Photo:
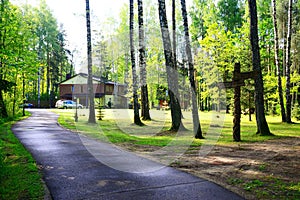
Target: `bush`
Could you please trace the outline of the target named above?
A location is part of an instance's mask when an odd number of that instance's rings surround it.
[[[299,104],[297,103],[293,106],[292,113],[292,117],[298,119],[296,120],[300,120],[300,111]]]

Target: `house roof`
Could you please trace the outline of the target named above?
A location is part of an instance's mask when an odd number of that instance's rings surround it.
[[[87,84],[87,81],[88,75],[84,73],[81,73],[77,74],[72,77],[71,78],[60,83],[61,85],[65,85],[80,84]],[[96,76],[93,76],[93,84],[105,83],[108,84],[115,84],[115,82],[106,80],[105,78]]]

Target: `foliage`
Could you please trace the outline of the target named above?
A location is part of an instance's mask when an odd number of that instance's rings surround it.
[[[28,100],[30,96],[41,96],[45,94],[49,95],[46,100],[48,105],[54,102],[54,97],[58,95],[58,83],[65,79],[67,73],[71,73],[68,69],[69,65],[67,58],[69,51],[65,49],[65,35],[63,30],[59,31],[56,20],[51,13],[44,0],[40,1],[40,7],[34,8],[29,5],[20,6],[11,4],[9,1],[5,0],[1,2],[0,15],[1,13],[0,24],[1,29],[0,32],[0,81],[2,87],[0,89],[0,117],[12,116],[18,114],[18,106],[21,102]],[[37,98],[30,102],[37,106],[39,102]],[[38,93],[39,89],[40,87],[40,95]],[[38,82],[38,76],[40,81]]]
[[[292,117],[293,117],[299,121],[300,121],[300,107],[298,103],[296,103],[293,108],[292,111]]]
[[[156,90],[156,96],[157,100],[164,100],[168,101],[169,99],[167,93],[167,88],[161,85],[158,85],[157,83]]]
[[[218,17],[220,20],[220,21],[224,23],[224,26],[226,31],[237,32],[240,27],[242,26],[243,20],[242,18],[243,16],[244,11],[243,4],[237,0],[220,0],[217,5],[218,7]]]

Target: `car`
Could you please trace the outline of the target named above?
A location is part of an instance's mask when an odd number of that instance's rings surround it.
[[[58,100],[55,105],[56,108],[62,108],[62,105],[64,100]]]
[[[77,104],[77,108],[80,109],[84,108],[82,107],[84,106],[71,100],[64,100],[60,105],[59,103],[57,108],[61,108],[66,109],[72,108],[70,109],[76,108],[76,104]]]
[[[18,106],[21,108],[32,108],[35,106],[33,104],[29,103],[25,103]]]

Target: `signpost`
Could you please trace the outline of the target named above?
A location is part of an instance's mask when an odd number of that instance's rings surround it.
[[[78,97],[74,96],[74,99],[76,103],[75,106],[76,104],[75,111],[75,117],[74,115],[75,122],[78,122],[78,115],[77,108],[78,110],[77,106],[78,106],[77,102],[77,98]]]
[[[245,86],[244,80],[248,79],[257,77],[256,76],[256,72],[255,71],[245,72],[241,72],[240,67],[240,63],[235,63],[234,68],[233,77],[232,81],[228,82],[222,82],[218,84],[220,88],[226,88],[224,89],[230,88],[234,88],[234,110],[233,129],[233,137],[234,141],[241,141],[240,131],[241,111],[240,97],[241,95],[241,86]]]

